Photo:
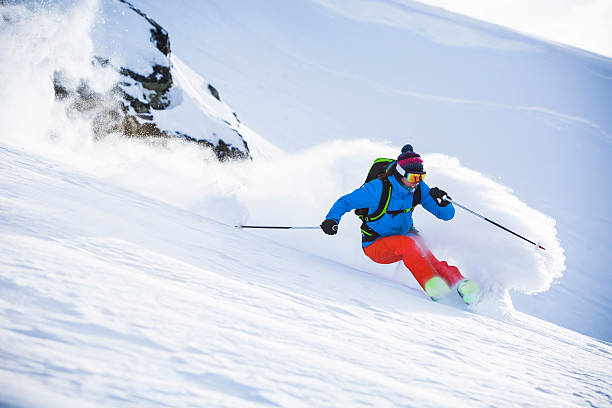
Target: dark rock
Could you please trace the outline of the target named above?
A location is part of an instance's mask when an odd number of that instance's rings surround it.
[[[170,136],[165,132],[159,129],[155,123],[151,122],[142,123],[135,118],[135,117],[125,113],[125,117],[123,123],[123,135],[130,137],[138,137],[142,138],[151,137],[156,137],[169,138]]]
[[[105,67],[109,65],[110,64],[110,60],[108,58],[104,58],[96,56],[94,56],[94,61],[92,61],[92,63],[96,63],[102,67]]]
[[[241,150],[238,148],[227,143],[223,140],[219,138],[217,145],[205,140],[198,140],[193,138],[188,135],[181,133],[177,132],[177,134],[186,140],[191,141],[212,149],[217,157],[220,161],[235,160],[239,160],[250,159],[250,153],[245,141],[244,144],[246,152]],[[212,136],[216,136],[214,132]]]
[[[91,111],[97,108],[101,105],[104,98],[102,95],[96,92],[85,82],[81,81],[81,82],[76,89],[76,93],[77,97],[73,100],[73,108],[80,112]]]
[[[55,98],[59,100],[63,100],[67,98],[68,97],[70,93],[68,89],[63,85],[61,76],[57,71],[55,72],[54,73],[53,82]]]
[[[146,105],[146,111],[149,112],[149,107],[153,109],[160,110],[166,109],[170,105],[170,101],[168,97],[167,93],[171,87],[173,82],[169,67],[158,65],[153,65],[153,73],[145,77],[127,68],[120,68],[121,75],[127,76],[140,84],[145,89],[152,91],[154,92],[147,97],[147,102],[137,100],[126,93],[125,98],[130,101],[136,111],[140,113],[144,112],[143,107],[138,105]],[[128,83],[123,84],[128,86]]]
[[[220,96],[216,88],[210,84],[209,83],[208,88],[209,90],[213,97],[214,97],[219,101],[221,101]]]
[[[126,93],[124,93],[123,97],[126,102],[132,107],[137,114],[146,114],[144,113],[150,114],[150,105],[146,103],[141,102],[139,99],[134,98],[130,95]]]
[[[151,42],[155,44],[158,50],[160,50],[164,55],[169,56],[171,51],[169,37],[167,31],[145,13],[140,10],[127,1],[125,0],[118,0],[122,3],[127,5],[131,9],[138,14],[147,20],[153,27],[151,30]]]

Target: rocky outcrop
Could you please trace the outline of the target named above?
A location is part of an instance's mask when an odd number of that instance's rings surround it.
[[[170,128],[156,119],[160,112],[167,111],[172,114],[183,101],[173,99],[172,94],[182,94],[172,76],[171,47],[168,32],[145,13],[125,0],[102,0],[104,25],[96,41],[103,44],[108,37],[118,34],[110,30],[130,32],[130,36],[117,36],[118,41],[110,41],[114,48],[117,42],[126,46],[125,56],[118,64],[112,59],[122,50],[98,45],[93,63],[101,69],[111,69],[117,73],[119,79],[111,91],[99,92],[93,89],[86,80],[76,81],[57,71],[53,79],[56,99],[65,101],[67,110],[90,118],[95,138],[101,138],[111,133],[120,133],[127,137],[158,137],[165,138],[176,137],[211,148],[219,160],[251,158],[248,146],[240,133],[240,123],[234,113],[225,118],[214,112],[207,116],[204,108],[191,111],[205,117],[181,119],[188,121],[194,119],[196,123],[204,123],[203,128],[189,131],[179,128]],[[209,83],[206,90],[221,104],[220,92]]]

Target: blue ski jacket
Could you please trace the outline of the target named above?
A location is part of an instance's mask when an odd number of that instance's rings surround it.
[[[383,186],[382,180],[376,179],[366,184],[350,193],[339,198],[334,204],[326,216],[326,219],[332,219],[338,222],[345,213],[358,208],[368,208],[368,214],[372,213],[379,207]],[[383,237],[395,235],[407,235],[413,225],[412,211],[398,214],[394,216],[386,212],[379,220],[368,222],[368,226]],[[410,190],[394,177],[388,177],[392,185],[392,193],[387,211],[403,210],[412,208],[414,191]],[[446,221],[454,217],[455,209],[452,203],[444,207],[440,207],[429,193],[430,188],[425,182],[421,182],[421,205],[429,212],[438,218]],[[376,241],[362,243],[364,248]]]

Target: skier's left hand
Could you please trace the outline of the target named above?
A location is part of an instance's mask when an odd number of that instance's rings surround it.
[[[430,189],[429,193],[430,195],[436,202],[440,207],[445,207],[451,203],[451,197],[447,195],[445,191],[440,189],[436,187]]]

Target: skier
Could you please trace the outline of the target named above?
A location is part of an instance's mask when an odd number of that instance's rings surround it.
[[[431,188],[423,181],[426,175],[420,155],[414,152],[411,145],[405,145],[396,160],[388,159],[379,159],[374,163],[366,181],[370,178],[377,163],[383,162],[381,175],[352,192],[339,198],[334,204],[320,226],[326,234],[333,235],[337,233],[339,221],[344,214],[354,209],[363,221],[361,228],[362,236],[362,245],[365,255],[376,263],[387,264],[402,261],[432,300],[436,301],[447,294],[455,284],[460,295],[467,304],[478,300],[480,292],[478,286],[473,282],[464,278],[458,268],[436,258],[422,240],[413,225],[412,212],[419,203],[429,212],[438,218],[447,221],[454,217],[455,209],[445,191],[436,187]]]

